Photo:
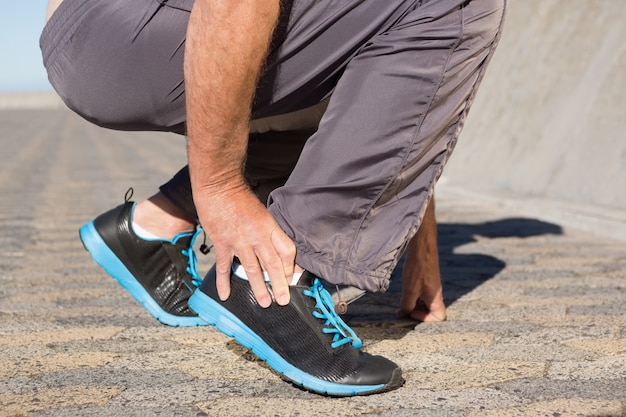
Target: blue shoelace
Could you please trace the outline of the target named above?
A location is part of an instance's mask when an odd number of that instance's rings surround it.
[[[202,278],[199,274],[197,264],[197,258],[193,247],[198,236],[203,230],[199,226],[192,238],[188,248],[181,251],[183,255],[187,257],[188,261],[188,264],[186,268],[186,272],[190,274],[193,285],[197,288],[202,283]],[[195,289],[189,288],[193,291]]]
[[[315,310],[311,313],[314,317],[325,321],[325,327],[321,330],[325,334],[334,334],[331,346],[334,349],[349,343],[357,349],[362,347],[362,342],[355,333],[339,316],[335,311],[334,307],[334,303],[330,294],[324,287],[319,279],[315,278],[312,286],[307,290],[303,290],[303,294],[316,300]]]

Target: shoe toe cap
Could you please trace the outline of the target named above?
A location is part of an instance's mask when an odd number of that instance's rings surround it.
[[[384,385],[386,390],[397,388],[402,385],[404,381],[401,368],[396,364],[388,359],[381,356],[376,356],[360,351],[359,366],[354,373],[342,379],[341,383],[351,385]]]

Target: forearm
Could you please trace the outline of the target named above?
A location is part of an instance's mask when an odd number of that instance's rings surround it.
[[[278,17],[279,0],[251,0],[240,2],[217,0],[197,0],[191,13],[187,35],[184,66],[186,90],[188,152],[191,180],[195,192],[206,188],[224,190],[245,186],[242,173],[245,160],[251,105],[260,71],[270,43],[273,30]]]

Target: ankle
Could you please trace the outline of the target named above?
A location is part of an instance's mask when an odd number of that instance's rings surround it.
[[[132,219],[133,224],[137,225],[146,231],[161,238],[171,239],[178,234],[184,232],[190,232],[195,230],[197,225],[195,221],[188,218],[183,211],[179,209],[166,198],[159,193],[147,199],[136,204]]]

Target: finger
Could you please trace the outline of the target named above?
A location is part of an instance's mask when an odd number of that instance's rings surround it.
[[[419,297],[419,292],[414,292],[404,288],[401,296],[399,309],[396,313],[397,317],[404,318],[410,316],[411,312],[416,308]]]
[[[397,318],[406,318],[410,316],[411,312],[407,312],[406,310],[398,309],[395,314]]]
[[[411,311],[407,313],[406,311],[397,311],[397,316],[404,318],[410,318],[417,321],[424,322],[440,322],[446,320],[446,309],[442,299],[441,302],[434,302],[430,304],[425,303],[423,299],[419,299],[416,304],[415,308]]]
[[[216,272],[216,286],[219,297],[222,302],[228,299],[230,295],[230,284],[231,270],[233,255],[222,255],[221,252],[216,250],[216,262],[215,266]]]
[[[420,309],[418,308],[411,313],[411,319],[422,322],[440,322],[446,319],[445,312],[443,315],[432,312],[430,310]]]
[[[436,295],[428,299],[421,297],[414,311],[412,312],[411,317],[416,320],[427,322],[438,322],[446,320],[446,309],[441,290]]]
[[[251,289],[258,303],[261,307],[266,308],[270,306],[272,302],[272,300],[267,288],[264,277],[263,272],[256,255],[253,251],[247,251],[238,255],[239,259],[248,279]]]
[[[410,317],[414,320],[422,322],[426,322],[428,317],[429,317],[430,313],[428,310],[417,309],[412,312],[411,311]]]
[[[282,266],[284,271],[284,275],[289,282],[295,273],[295,265],[296,247],[292,240],[285,234],[283,230],[278,227],[271,232],[271,241],[281,260]]]
[[[259,250],[258,257],[264,270],[268,273],[270,280],[275,301],[280,305],[284,305],[288,304],[290,299],[289,288],[289,282],[286,276],[282,260],[275,251],[266,249],[264,250]]]

